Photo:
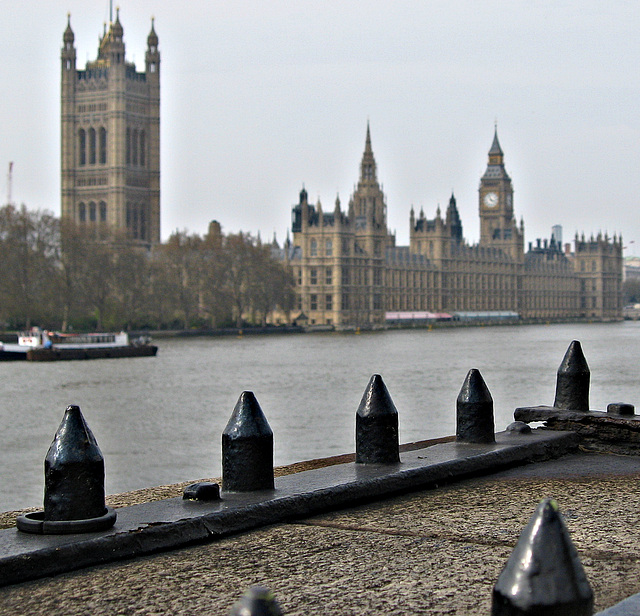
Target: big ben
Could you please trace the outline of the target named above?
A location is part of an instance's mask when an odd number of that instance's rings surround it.
[[[489,151],[487,168],[480,181],[479,194],[480,236],[480,245],[500,248],[515,256],[522,245],[522,230],[518,228],[513,211],[513,190],[510,178],[506,171],[504,164],[504,155],[499,142],[496,128],[492,145]]]

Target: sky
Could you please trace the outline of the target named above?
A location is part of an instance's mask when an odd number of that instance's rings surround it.
[[[565,242],[577,233],[623,233],[627,256],[640,253],[640,217],[637,213],[640,190],[640,4],[635,0],[448,0],[292,1],[121,0],[120,7],[127,57],[143,70],[147,36],[153,15],[161,54],[161,232],[164,240],[175,230],[204,234],[211,219],[220,221],[225,232],[243,231],[282,241],[290,227],[291,210],[304,183],[310,199],[332,210],[338,194],[345,209],[357,181],[368,121],[379,175],[387,200],[389,225],[401,246],[408,243],[410,208],[423,209],[429,219],[455,193],[466,239],[473,244],[479,237],[478,192],[496,122],[507,171],[513,180],[515,217],[525,219],[525,242],[551,235],[551,225],[562,224]],[[0,21],[0,79],[2,135],[0,142],[0,198],[6,203],[8,163],[13,160],[12,201],[60,213],[60,49],[69,11],[80,68],[95,57],[103,23],[109,19],[109,0],[23,0],[19,3],[0,0],[3,17]]]

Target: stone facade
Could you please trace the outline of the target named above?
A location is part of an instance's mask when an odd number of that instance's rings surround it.
[[[496,132],[489,152],[487,168],[479,183],[480,241],[470,246],[465,240],[455,197],[451,196],[445,215],[438,209],[434,219],[427,219],[422,211],[417,215],[410,210],[410,246],[396,246],[394,235],[388,231],[386,216],[386,200],[377,179],[377,169],[371,145],[370,131],[368,126],[360,170],[360,179],[344,213],[338,198],[333,211],[325,213],[320,203],[309,205],[306,189],[301,190],[299,202],[293,208],[293,240],[288,242],[285,251],[296,281],[297,311],[310,325],[329,325],[338,328],[383,326],[388,312],[472,313],[485,312],[509,312],[522,318],[546,320],[584,318],[613,321],[622,317],[622,237],[599,236],[589,239],[575,237],[575,252],[552,239],[539,241],[524,251],[524,222],[517,223],[514,216],[513,189]]]
[[[94,225],[97,233],[101,225],[123,232],[134,242],[148,247],[160,241],[160,56],[153,22],[148,36],[144,72],[138,72],[134,63],[126,61],[122,26],[117,12],[116,18],[105,31],[100,41],[97,59],[86,63],[85,70],[77,70],[74,35],[69,22],[63,36],[61,58],[61,216],[82,225]]]

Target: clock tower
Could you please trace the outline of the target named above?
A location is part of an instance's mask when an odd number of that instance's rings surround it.
[[[488,154],[488,166],[480,181],[479,194],[480,238],[480,245],[490,247],[501,248],[516,258],[518,253],[518,246],[522,251],[523,241],[523,229],[518,227],[513,214],[513,190],[510,178],[505,169],[504,162],[504,155],[499,142],[496,128],[492,145]]]

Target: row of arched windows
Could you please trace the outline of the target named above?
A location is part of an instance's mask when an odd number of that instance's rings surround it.
[[[101,200],[98,205],[92,201],[87,204],[81,201],[78,205],[78,219],[80,223],[93,222],[99,222],[106,223],[107,219],[107,203]]]
[[[126,206],[126,225],[131,237],[135,239],[149,240],[148,217],[148,208],[145,204],[128,202]]]
[[[146,142],[145,131],[141,129],[137,129],[127,128],[126,133],[126,164],[138,165],[144,167],[146,164]]]
[[[79,165],[107,164],[107,131],[103,126],[98,129],[90,128],[88,130],[80,129],[78,134],[79,138]]]

